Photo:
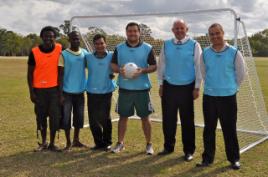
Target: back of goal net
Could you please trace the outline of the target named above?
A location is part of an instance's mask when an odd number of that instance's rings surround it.
[[[83,42],[82,46],[90,51],[94,50],[92,39],[95,34],[104,34],[106,37],[107,47],[108,51],[113,52],[117,44],[126,41],[125,28],[128,22],[136,22],[140,25],[141,31],[141,40],[146,42],[152,45],[158,60],[162,45],[164,40],[175,38],[171,30],[174,21],[178,19],[183,19],[187,24],[189,28],[188,35],[199,42],[202,48],[208,47],[210,43],[208,36],[208,27],[214,23],[218,23],[222,25],[225,33],[225,39],[228,43],[237,47],[242,53],[244,57],[247,69],[246,77],[237,95],[238,105],[238,118],[237,125],[239,140],[241,148],[241,153],[266,139],[268,135],[268,119],[265,105],[254,61],[245,28],[243,22],[239,20],[235,12],[231,9],[217,9],[213,10],[203,10],[167,13],[136,14],[120,15],[83,16],[73,17],[70,22],[70,30],[79,30]],[[155,111],[151,116],[152,121],[162,121],[160,96],[158,94],[158,85],[156,72],[149,75],[152,83],[151,94],[152,105]],[[195,122],[196,126],[203,127],[202,95],[195,102]],[[118,115],[114,112],[118,93],[116,90],[113,95],[113,104],[111,114],[113,119],[117,121]]]

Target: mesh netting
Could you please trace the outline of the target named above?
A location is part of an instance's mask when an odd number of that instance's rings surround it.
[[[189,29],[189,35],[195,39],[200,43],[202,48],[204,48],[210,45],[207,33],[208,28],[211,24],[216,22],[221,24],[223,26],[225,33],[225,38],[230,44],[237,45],[244,57],[247,67],[247,72],[245,80],[242,85],[238,94],[238,121],[237,126],[241,152],[243,152],[252,146],[263,140],[267,137],[268,121],[265,105],[258,78],[254,61],[249,44],[245,29],[242,22],[238,20],[235,14],[232,10],[228,10],[215,10],[188,12],[169,13],[161,14],[139,14],[131,15],[99,16],[92,16],[74,17],[71,21],[72,29],[75,28],[80,31],[85,48],[92,51],[92,39],[95,34],[100,33],[105,34],[107,39],[108,50],[112,52],[117,44],[126,40],[125,35],[125,27],[128,22],[137,22],[141,28],[141,39],[149,43],[153,46],[155,52],[158,58],[163,41],[173,37],[171,30],[173,22],[177,19],[184,19],[188,25]],[[152,85],[151,94],[151,98],[155,111],[151,116],[152,120],[161,121],[161,108],[160,99],[158,95],[158,87],[156,73],[150,74]],[[195,103],[195,123],[199,126],[203,127],[202,99],[202,95]],[[117,99],[117,91],[115,91],[113,97],[113,108],[111,112],[113,119],[117,119],[118,115],[114,111],[115,106]]]

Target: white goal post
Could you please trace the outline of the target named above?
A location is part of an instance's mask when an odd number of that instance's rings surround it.
[[[139,23],[141,27],[141,38],[152,45],[157,56],[159,55],[163,41],[173,37],[171,30],[172,24],[176,19],[184,19],[189,27],[189,34],[200,43],[202,48],[204,48],[210,45],[207,33],[208,28],[211,24],[216,22],[221,24],[224,28],[226,41],[239,48],[244,57],[247,68],[246,77],[237,95],[238,103],[238,119],[237,123],[238,135],[240,146],[240,153],[244,152],[258,144],[268,139],[268,118],[265,104],[260,85],[256,69],[244,23],[240,19],[234,10],[226,8],[220,9],[198,10],[178,12],[155,13],[133,14],[108,15],[88,16],[74,16],[65,24],[69,27],[69,31],[76,30],[80,32],[84,47],[92,52],[92,37],[97,33],[103,33],[107,39],[107,46],[109,51],[113,51],[117,44],[125,40],[125,27],[127,23],[133,21]],[[156,74],[150,74],[152,83],[151,96],[155,110],[151,116],[151,120],[161,122],[162,118],[161,113],[161,106],[160,99],[158,95],[158,87]],[[196,126],[203,127],[202,96],[195,102],[195,120]],[[117,90],[114,94],[113,108],[111,112],[114,121],[118,120],[118,115],[114,113],[114,109],[117,97]]]

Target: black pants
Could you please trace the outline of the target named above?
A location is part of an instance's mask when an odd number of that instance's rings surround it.
[[[194,87],[194,83],[188,84],[190,85],[177,86],[169,84],[167,81],[164,81],[163,86],[163,93],[161,101],[162,105],[163,128],[164,138],[164,146],[165,150],[172,152],[174,148],[176,140],[175,135],[176,137],[177,122],[178,118],[177,117],[178,109],[179,111],[180,118],[181,124],[181,129],[183,146],[183,150],[185,154],[189,153],[193,154],[195,150],[195,135],[194,114],[193,91]]]
[[[35,88],[34,91],[36,95],[37,99],[36,103],[35,104],[35,110],[37,125],[37,130],[40,130],[47,129],[47,117],[49,117],[49,123],[50,131],[55,132],[59,129],[60,120],[61,116],[58,90],[57,86],[52,88]]]
[[[203,100],[203,105],[204,121],[205,125],[203,135],[204,151],[202,155],[204,161],[211,163],[213,162],[215,154],[215,133],[217,125],[218,118],[219,118],[224,137],[225,149],[228,161],[233,162],[237,161],[240,157],[239,150],[239,146],[238,142],[236,129],[237,115],[237,106],[236,95],[231,96],[219,97],[204,95]]]
[[[111,107],[111,103],[112,93],[102,94],[95,94],[87,93],[88,99],[88,114],[90,127],[94,140],[96,146],[102,147],[107,146],[112,144],[112,125],[110,113]]]

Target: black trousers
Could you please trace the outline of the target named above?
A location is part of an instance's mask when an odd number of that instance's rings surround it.
[[[178,119],[177,114],[179,109],[180,120],[181,122],[181,132],[182,136],[183,150],[185,154],[189,153],[193,154],[195,150],[195,136],[194,113],[194,106],[193,95],[194,83],[188,84],[190,85],[177,86],[169,84],[167,81],[164,81],[163,86],[163,93],[161,101],[162,107],[163,127],[162,125],[164,136],[164,146],[165,150],[172,152],[174,148],[176,140],[175,135],[176,137],[177,121]]]
[[[90,127],[94,140],[96,146],[102,147],[107,146],[112,144],[112,124],[110,115],[111,105],[112,93],[102,94],[95,94],[87,93],[88,99],[88,114]]]
[[[37,124],[37,130],[40,130],[47,129],[47,117],[49,117],[49,123],[50,131],[55,132],[59,130],[61,114],[60,110],[60,106],[58,94],[58,90],[57,86],[52,88],[35,88],[34,91],[36,95],[37,99],[37,100],[34,107],[35,107],[35,111]]]
[[[219,118],[224,137],[225,149],[228,161],[233,162],[237,161],[240,157],[239,150],[239,146],[238,142],[236,129],[237,115],[237,106],[236,95],[230,96],[219,97],[204,95],[203,100],[203,107],[204,121],[205,125],[203,135],[204,151],[202,155],[204,161],[211,163],[214,161],[215,151],[215,133],[217,125],[218,118]]]

